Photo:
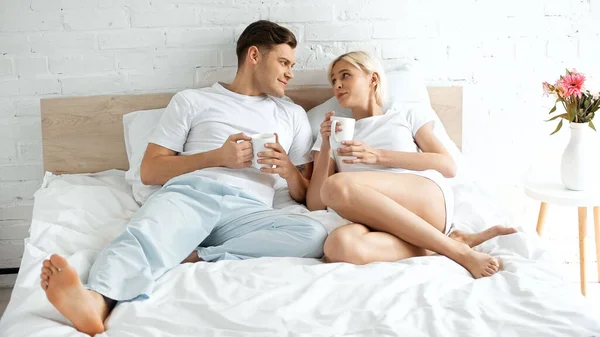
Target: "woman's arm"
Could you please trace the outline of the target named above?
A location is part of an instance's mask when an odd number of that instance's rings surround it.
[[[335,162],[331,157],[331,146],[329,140],[331,133],[331,118],[334,114],[334,112],[328,112],[320,127],[320,134],[321,140],[320,151],[314,151],[314,163],[312,175],[310,179],[307,191],[307,199],[306,205],[309,210],[322,210],[326,209],[326,205],[321,200],[320,192],[324,182],[327,178],[335,173],[336,166]],[[341,127],[337,126],[337,131],[341,131]]]
[[[415,141],[422,152],[402,152],[390,150],[383,150],[373,149],[359,141],[352,141],[344,142],[344,147],[339,150],[338,155],[345,156],[356,156],[357,160],[344,160],[344,163],[359,163],[372,164],[390,167],[402,168],[415,171],[421,171],[432,169],[437,171],[447,178],[451,178],[456,175],[457,167],[452,157],[442,143],[433,132],[433,121],[423,125],[417,132],[415,136]]]
[[[417,132],[415,136],[415,141],[422,152],[411,153],[409,152],[398,152],[383,150],[381,152],[380,165],[398,167],[418,171],[433,169],[441,173],[445,178],[451,178],[456,175],[457,167],[452,157],[440,140],[438,139],[433,130],[433,122],[428,122],[421,127]]]

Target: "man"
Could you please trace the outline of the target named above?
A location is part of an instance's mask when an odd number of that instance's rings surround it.
[[[209,88],[182,91],[173,97],[148,145],[141,167],[141,179],[146,184],[164,184],[135,215],[124,231],[102,251],[90,271],[88,283],[84,286],[76,273],[62,256],[54,255],[42,265],[41,285],[51,303],[82,332],[92,335],[105,331],[104,320],[117,302],[148,298],[156,279],[181,262],[211,261],[271,256],[320,257],[326,232],[320,223],[302,215],[288,214],[272,209],[273,187],[278,175],[287,181],[291,197],[300,202],[304,201],[308,184],[307,176],[312,167],[310,154],[312,139],[309,122],[303,108],[281,98],[288,82],[293,76],[295,37],[289,30],[269,21],[258,21],[248,26],[237,43],[238,73],[228,88],[218,83]],[[268,149],[260,153],[261,163],[274,166],[258,170],[250,167],[253,156],[249,135],[264,132],[277,133],[277,141],[267,145]]]

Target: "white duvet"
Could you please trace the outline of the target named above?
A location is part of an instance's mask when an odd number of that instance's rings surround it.
[[[325,264],[315,259],[275,258],[182,265],[162,276],[150,300],[119,304],[107,321],[108,330],[102,336],[438,336],[600,336],[600,315],[588,300],[581,296],[576,284],[567,283],[559,274],[557,264],[533,233],[521,232],[491,240],[476,248],[503,259],[504,270],[489,278],[474,280],[465,269],[443,256],[414,258],[395,263],[375,263],[363,266],[344,264]],[[82,336],[47,301],[39,285],[41,262],[52,253],[63,254],[77,270],[84,281],[96,254],[121,230],[138,207],[120,171],[110,171],[99,175],[46,176],[42,188],[36,193],[33,219],[18,278],[8,308],[0,323],[0,337],[35,336]],[[482,230],[485,222],[490,225],[510,221],[496,215],[475,184],[456,187],[456,220],[464,230]],[[278,193],[279,205],[293,212],[308,212],[286,198],[284,190]],[[322,210],[310,215],[330,225],[339,224],[341,219]]]

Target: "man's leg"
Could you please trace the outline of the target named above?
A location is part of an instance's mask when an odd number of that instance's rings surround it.
[[[321,223],[309,217],[303,215],[286,213],[279,210],[275,210],[251,199],[238,196],[229,196],[224,198],[222,219],[211,234],[201,245],[197,250],[199,258],[205,261],[210,261],[254,258],[267,256],[280,257],[299,257],[320,258],[323,254],[323,243],[328,234]]]
[[[206,238],[220,218],[220,198],[221,186],[211,180],[193,178],[192,180],[178,179],[156,192],[135,215],[122,234],[113,240],[100,254],[91,269],[87,286],[83,285],[74,269],[70,267],[65,259],[55,255],[44,262],[41,284],[50,302],[67,318],[72,321],[78,330],[90,334],[94,334],[103,331],[103,322],[115,301],[120,301],[145,298],[151,293],[155,280],[167,271],[177,265],[201,242]]]
[[[211,195],[211,187],[216,182],[208,181],[205,191],[202,186],[192,186],[181,180],[177,180],[175,184],[170,184],[155,193],[134,217],[123,233],[114,240],[102,252],[90,270],[88,288],[96,291],[109,298],[119,301],[131,300],[138,297],[145,298],[151,293],[155,280],[186,258],[190,250],[204,240],[212,231],[220,216],[219,200]]]

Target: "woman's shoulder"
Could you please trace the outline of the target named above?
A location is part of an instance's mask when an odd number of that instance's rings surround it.
[[[418,111],[431,109],[430,105],[420,102],[391,102],[386,112],[398,113],[402,113],[406,114],[414,111]]]
[[[430,105],[422,103],[413,103],[399,102],[391,104],[386,113],[392,115],[400,116],[408,120],[424,118],[430,119],[433,111]]]
[[[410,112],[410,107],[404,103],[391,103],[389,107],[385,112],[385,115],[390,117],[393,118],[406,118],[406,117]]]

